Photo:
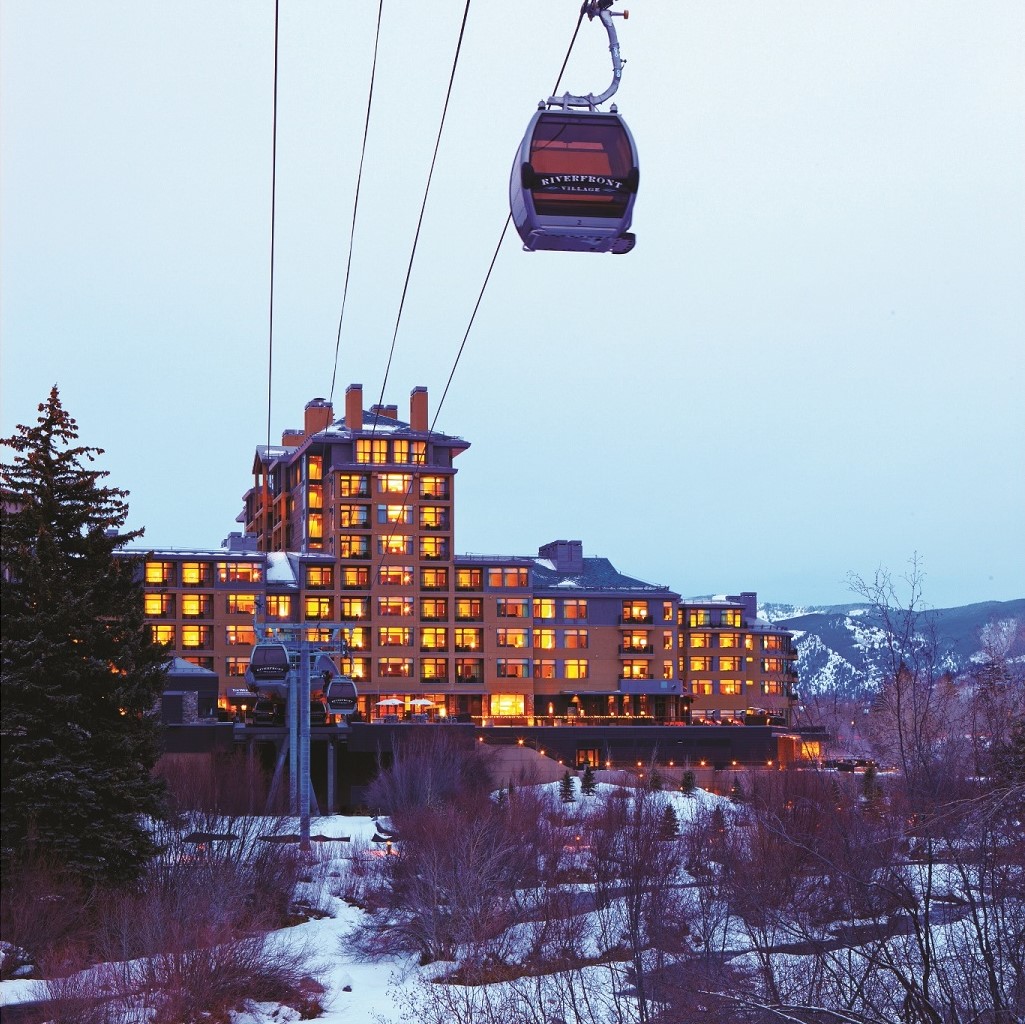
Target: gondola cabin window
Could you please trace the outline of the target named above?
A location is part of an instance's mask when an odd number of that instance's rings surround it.
[[[535,177],[531,193],[538,216],[622,218],[630,196],[627,179],[632,169],[633,161],[629,140],[617,118],[555,114],[542,117],[535,127],[530,148],[530,162]]]

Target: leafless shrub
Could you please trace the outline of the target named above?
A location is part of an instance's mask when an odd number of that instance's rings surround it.
[[[117,1017],[119,1001],[112,997],[109,972],[104,968],[95,968],[67,973],[57,964],[53,964],[53,975],[37,986],[39,1002],[48,1024],[112,1024]]]
[[[156,764],[155,773],[166,782],[169,811],[174,815],[200,810],[218,814],[235,816],[260,814],[265,811],[268,788],[268,775],[258,760],[243,753],[233,752],[206,755],[188,754],[164,754]]]
[[[304,949],[284,946],[267,935],[239,936],[228,934],[219,942],[220,936],[208,934],[209,944],[193,947],[186,936],[180,945],[157,954],[117,965],[115,990],[120,999],[141,998],[153,1011],[151,1024],[196,1024],[225,1017],[228,1011],[241,1008],[249,1000],[277,1002],[309,1010],[313,1001],[308,980],[310,954]]]
[[[95,904],[94,893],[55,860],[40,855],[10,866],[5,872],[0,894],[0,938],[22,954],[4,957],[3,981],[25,966],[59,962],[67,966],[71,950],[77,949],[76,962],[83,967],[88,960],[89,935]]]
[[[408,737],[396,742],[391,766],[382,769],[368,790],[368,800],[372,806],[398,819],[408,811],[440,806],[465,795],[475,799],[486,800],[492,786],[487,757],[473,744],[469,744],[459,735],[440,729],[413,729]]]

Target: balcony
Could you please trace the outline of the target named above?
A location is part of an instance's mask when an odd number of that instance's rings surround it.
[[[653,623],[654,618],[651,614],[643,616],[638,615],[628,616],[620,616],[619,621],[620,625],[649,625]]]
[[[472,685],[479,686],[482,682],[482,678],[479,676],[457,676],[456,682],[461,685]]]
[[[449,686],[449,681],[448,676],[425,676],[421,675],[420,680],[421,685],[428,686],[432,686],[436,685],[441,686]]]
[[[654,645],[620,645],[618,649],[619,653],[624,655],[639,654],[645,654],[650,655],[654,653]]]

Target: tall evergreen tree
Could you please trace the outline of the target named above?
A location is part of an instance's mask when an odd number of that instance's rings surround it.
[[[19,425],[16,434],[0,442],[14,450],[13,462],[0,464],[3,486],[0,561],[2,568],[2,641],[0,647],[0,728],[2,735],[2,820],[0,824],[0,857],[6,866],[39,855],[60,863],[89,883],[116,883],[135,879],[155,850],[144,817],[160,812],[162,789],[151,773],[158,751],[154,704],[162,689],[166,653],[153,643],[145,624],[141,578],[136,560],[114,554],[143,531],[120,532],[128,517],[127,492],[101,483],[108,473],[90,467],[103,449],[79,446],[77,422],[64,410],[55,385],[34,427]]]

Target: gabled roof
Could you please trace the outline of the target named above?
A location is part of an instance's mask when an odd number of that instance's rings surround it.
[[[550,559],[532,558],[532,586],[535,591],[551,589],[571,589],[631,592],[659,593],[669,597],[674,596],[668,587],[649,583],[620,573],[606,557],[587,557],[582,560],[582,571],[578,573],[568,573],[557,570]]]

